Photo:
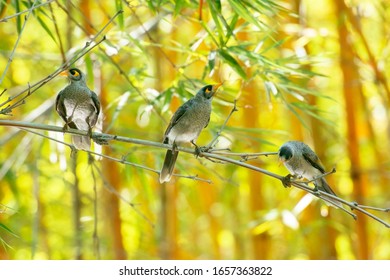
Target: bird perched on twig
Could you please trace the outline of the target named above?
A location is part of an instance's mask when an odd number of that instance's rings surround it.
[[[289,186],[289,181],[291,176],[308,179],[310,181],[314,180],[313,182],[316,190],[320,190],[330,194],[336,196],[335,192],[331,189],[324,177],[321,175],[325,174],[325,170],[320,161],[318,157],[315,153],[309,146],[302,142],[298,141],[289,141],[284,143],[279,150],[279,158],[283,163],[285,167],[289,170],[290,174],[286,176],[283,182],[285,187]],[[331,201],[338,206],[342,207],[341,203],[329,197],[326,198]]]
[[[159,179],[160,183],[166,182],[170,180],[172,175],[177,157],[179,152],[176,148],[178,144],[191,143],[198,149],[198,147],[195,143],[201,132],[209,123],[212,108],[211,105],[212,99],[217,90],[222,84],[215,85],[208,85],[199,90],[195,96],[179,107],[172,117],[164,135],[164,144],[171,144],[174,148],[167,150],[163,165]]]
[[[65,123],[64,130],[68,127],[81,130],[88,131],[91,136],[92,132],[92,129],[96,124],[100,110],[100,103],[96,94],[96,93],[89,89],[86,83],[85,75],[77,68],[73,68],[63,72],[60,75],[68,77],[71,83],[58,93],[56,100],[56,110]],[[90,136],[72,135],[72,142],[77,149],[89,150],[91,141]]]

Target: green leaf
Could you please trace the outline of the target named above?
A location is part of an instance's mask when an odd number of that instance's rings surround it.
[[[219,37],[220,45],[223,45],[223,38],[224,32],[220,19],[222,16],[220,10],[220,6],[218,6],[214,0],[207,0],[208,3],[210,8],[210,12],[216,26]],[[214,32],[213,32],[214,34],[216,33]]]
[[[233,68],[237,74],[238,74],[244,79],[248,78],[247,77],[245,72],[238,62],[237,62],[235,58],[230,55],[229,53],[222,49],[221,48],[218,52],[223,60],[227,63],[229,64],[229,66]]]
[[[38,16],[36,17],[39,22],[41,26],[48,34],[55,42],[57,42],[55,37],[52,33],[50,29],[46,24],[42,18]]]
[[[21,20],[21,16],[17,16],[16,18],[17,24],[17,30],[18,34],[20,34],[22,26]],[[20,10],[19,0],[16,0],[15,3],[15,7],[16,13],[18,13],[22,10]]]
[[[123,30],[124,28],[124,17],[123,13],[120,13],[117,18],[120,29]],[[115,0],[116,10],[118,11],[122,10],[123,11],[122,1],[120,0]]]
[[[4,229],[6,231],[16,237],[18,237],[13,231],[6,226],[4,224],[0,223],[0,228]]]
[[[251,12],[248,8],[247,6],[243,5],[242,1],[236,0],[228,0],[229,3],[234,11],[244,19],[248,22],[253,24],[259,28],[261,28],[261,26],[259,23],[260,21],[254,17],[253,16]]]

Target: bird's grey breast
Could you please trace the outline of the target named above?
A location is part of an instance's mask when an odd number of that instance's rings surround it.
[[[73,120],[80,119],[85,121],[88,120],[92,120],[91,116],[95,114],[97,110],[91,96],[92,92],[86,87],[79,86],[74,84],[70,84],[67,88],[63,90],[62,94],[63,102],[66,112],[67,118],[71,117]]]
[[[188,107],[186,111],[180,119],[172,128],[167,135],[170,143],[176,142],[177,143],[183,143],[192,141],[197,139],[201,131],[208,123],[210,117],[211,111],[211,102],[208,100],[197,100],[195,99],[192,105]]]

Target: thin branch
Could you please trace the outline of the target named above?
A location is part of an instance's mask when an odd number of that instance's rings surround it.
[[[22,27],[19,33],[16,41],[9,57],[7,63],[5,67],[2,75],[0,78],[0,85],[1,85],[6,74],[7,73],[11,63],[12,63],[15,52],[19,44],[20,38],[21,40],[22,35],[27,23],[30,16],[32,12],[32,9],[29,9],[28,13],[25,17],[25,19]],[[32,8],[34,7],[37,1],[38,0],[35,0],[32,6]]]
[[[0,97],[4,96],[3,95],[7,90],[8,89],[4,89],[0,94]]]
[[[216,135],[212,140],[206,147],[206,149],[209,149],[213,147],[225,128],[227,124],[234,112],[238,111],[237,107],[236,105],[237,101],[235,98],[233,107],[232,109],[225,121],[218,131]]]
[[[160,111],[156,108],[154,103],[150,101],[140,89],[131,81],[126,73],[120,65],[114,60],[112,56],[108,55],[106,51],[101,47],[99,45],[99,50],[109,59],[111,63],[119,72],[119,74],[123,76],[126,81],[137,93],[143,99],[145,103],[151,106],[153,110],[157,115],[161,119],[166,123],[167,123]],[[78,20],[74,18],[71,14],[68,14],[69,18],[86,34],[88,34],[88,31],[80,24]],[[114,20],[119,14],[123,12],[124,11],[120,10],[114,16],[106,25],[106,26]],[[62,10],[66,13],[68,13],[68,10],[59,3],[58,4]],[[91,24],[93,23],[89,23],[91,27],[95,30],[97,29]],[[147,29],[143,28],[144,32],[145,32],[149,31]],[[106,43],[110,43],[109,39]]]
[[[337,207],[337,206],[332,200],[337,201],[368,216],[389,228],[390,228],[390,224],[384,221],[361,207],[355,202],[349,202],[331,194],[319,190],[317,191],[308,187],[307,183],[291,181],[291,185],[307,192]],[[179,151],[217,160],[229,163],[255,171],[277,179],[282,182],[285,177],[271,172],[253,165],[226,157],[219,155],[215,153],[205,152],[196,153],[196,150],[183,147],[176,147]],[[117,141],[165,149],[172,149],[172,146],[163,143],[126,137],[102,133],[95,133],[91,136],[95,139],[101,139]],[[63,128],[55,126],[8,120],[0,120],[0,126],[11,126],[23,128],[29,128],[59,132],[63,132]],[[68,129],[65,133],[69,133],[87,136],[89,131],[82,131],[74,129]],[[343,208],[337,208],[349,214],[355,219],[356,215]]]
[[[131,162],[125,160],[125,156],[120,159],[102,154],[97,152],[84,150],[85,152],[113,161],[126,165],[127,165],[142,169],[158,174],[160,173],[160,171],[149,167]],[[205,182],[211,184],[212,182],[211,180],[200,178],[196,175],[189,176],[178,174],[173,174],[173,176],[194,180]]]
[[[58,1],[56,0],[48,0],[47,2],[36,5],[34,5],[30,8],[26,10],[16,13],[10,16],[5,17],[1,19],[0,18],[0,23],[3,22],[7,22],[8,20],[21,15],[28,12],[31,12],[36,9],[41,7],[42,6],[50,4],[53,2]]]
[[[94,40],[109,26],[116,18],[117,17],[124,12],[122,11],[124,10],[120,10],[116,12],[114,16],[110,18],[110,19],[103,27],[103,28],[94,35],[93,40]]]
[[[158,174],[160,173],[160,171],[146,166],[131,162],[125,160],[125,156],[120,159],[99,153],[89,150],[82,150],[92,155],[95,155],[113,161],[126,165],[133,166],[133,167],[142,169]],[[27,128],[22,128],[22,126],[15,126],[24,131],[25,131],[38,135],[45,138],[67,146],[71,149],[72,149],[72,154],[76,152],[77,151],[73,145],[59,140],[46,135]],[[173,174],[173,176],[204,182],[211,184],[212,182],[211,180],[198,177],[197,175],[189,175]],[[52,130],[48,129],[48,131],[54,131],[59,132],[61,131],[56,130]],[[59,127],[51,126],[47,127],[57,128]],[[146,141],[145,143],[149,142],[150,141]],[[62,129],[61,132],[64,132]],[[0,124],[1,126],[1,122],[0,120]],[[45,130],[47,129],[43,129],[41,130]]]
[[[58,38],[58,42],[60,50],[60,52],[64,63],[66,60],[66,58],[64,48],[61,37],[57,22],[56,17],[53,11],[52,5],[50,3],[49,5],[49,9],[53,20],[53,24]]]
[[[56,70],[53,73],[37,82],[32,85],[29,85],[27,89],[25,89],[13,96],[8,98],[6,101],[0,104],[0,108],[9,103],[20,96],[26,92],[29,92],[24,96],[17,102],[20,102],[36,91],[40,88],[45,84],[54,78],[58,75],[65,69],[76,62],[84,56],[93,49],[98,46],[104,41],[106,40],[106,36],[103,36],[102,39],[96,42],[95,41],[101,34],[113,21],[117,16],[124,11],[119,11],[94,35],[91,40],[86,42],[83,48],[76,52],[71,58],[66,61]],[[0,114],[10,113],[8,106],[7,108],[0,110]],[[94,45],[90,46],[94,41],[95,43]],[[12,52],[10,57],[13,56]]]
[[[94,161],[93,163],[94,168],[95,167],[101,178],[107,190],[114,194],[121,200],[128,205],[142,218],[149,223],[152,227],[153,228],[155,227],[154,223],[144,214],[136,207],[137,205],[129,201],[125,198],[113,187],[111,185],[106,179],[104,175],[101,171],[96,165]]]
[[[368,209],[381,212],[390,212],[390,208],[382,208],[370,206],[365,205],[361,205],[356,202],[353,202],[354,205],[359,207],[363,209]]]
[[[268,152],[250,153],[244,153],[226,152],[215,149],[210,149],[209,152],[220,155],[225,156],[229,156],[240,157],[240,161],[247,161],[256,159],[260,157],[260,156],[264,156],[267,157],[271,155],[276,155],[279,153],[277,152]]]
[[[85,46],[76,54],[68,61],[64,63],[56,70],[51,74],[37,82],[32,85],[28,85],[28,87],[15,95],[11,97],[10,97],[4,102],[0,104],[0,108],[7,104],[11,102],[23,94],[27,92],[27,94],[20,99],[21,100],[15,101],[19,104],[21,102],[44,85],[50,81],[58,75],[65,69],[70,65],[74,63],[84,56],[93,49],[100,44],[105,40],[105,36],[102,39],[97,42],[92,46],[89,49],[88,47],[92,41],[87,42]],[[8,112],[7,108],[0,110],[0,114],[4,114],[3,110],[7,110],[4,112]]]
[[[331,174],[336,173],[336,169],[334,167],[332,170],[324,173],[316,177],[311,180],[305,181],[305,183],[308,183],[313,182],[317,180],[327,176]]]

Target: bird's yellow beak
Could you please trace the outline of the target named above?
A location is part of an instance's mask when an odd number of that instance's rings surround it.
[[[213,95],[211,96],[215,95],[217,90],[223,83],[218,83],[220,84],[213,85],[211,94]]]
[[[66,71],[61,71],[63,72],[59,73],[59,76],[66,76],[67,78],[68,74],[68,70],[64,70]]]
[[[217,90],[223,83],[218,83],[220,84],[213,85],[213,92],[216,92]]]

